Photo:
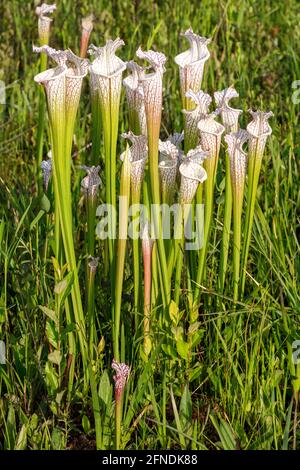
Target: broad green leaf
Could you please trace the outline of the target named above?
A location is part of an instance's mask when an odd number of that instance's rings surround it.
[[[84,414],[82,418],[82,427],[86,435],[90,431],[91,427],[90,421],[89,421],[88,417]]]
[[[172,332],[175,338],[175,341],[179,341],[178,340],[183,338],[183,328],[180,326],[173,326],[171,329]]]
[[[43,194],[43,195],[40,202],[41,209],[47,213],[50,211],[50,206],[51,208],[50,202],[46,194]]]
[[[179,316],[179,309],[176,303],[175,303],[173,299],[170,304],[169,310],[169,314],[172,322],[177,326],[178,323],[180,319]]]
[[[72,288],[74,278],[73,273],[74,272],[69,272],[65,277],[65,278],[58,283],[55,287],[54,292],[58,295],[60,296],[60,303],[63,304],[70,293]]]
[[[107,407],[110,401],[111,396],[112,392],[112,388],[108,374],[107,370],[104,370],[104,371],[101,377],[99,385],[99,397],[102,402],[105,406],[105,408]]]
[[[178,358],[177,357],[177,353],[174,347],[170,344],[162,344],[161,347],[164,353],[168,355],[170,357],[174,359]]]
[[[15,448],[15,450],[25,450],[27,445],[27,427],[26,425],[22,425],[21,429],[18,436]]]
[[[181,339],[177,340],[179,341],[176,341],[176,345],[177,351],[181,358],[185,359],[186,361],[188,358],[189,348],[189,344]]]
[[[54,450],[61,450],[65,448],[65,444],[66,438],[65,440],[65,435],[62,430],[56,427],[54,427],[52,432],[51,439],[52,446]]]
[[[57,349],[58,343],[58,333],[55,326],[52,321],[47,320],[46,325],[46,335],[49,342],[55,349]]]
[[[184,387],[184,388],[180,403],[179,412],[181,418],[182,428],[186,433],[188,429],[192,423],[192,402],[190,392],[187,383]]]
[[[48,360],[45,365],[45,381],[50,393],[52,394],[57,390],[58,386],[58,378],[57,374],[52,365]]]
[[[58,319],[54,310],[52,310],[45,306],[41,306],[41,304],[39,307],[43,312],[49,318],[57,324],[58,324]]]
[[[57,350],[48,354],[48,360],[53,363],[57,365],[59,365],[61,361],[61,355],[59,351]]]

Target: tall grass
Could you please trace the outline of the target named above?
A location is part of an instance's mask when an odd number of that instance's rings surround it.
[[[202,89],[211,94],[233,83],[240,94],[239,107],[272,110],[275,116],[271,121],[273,136],[268,141],[262,161],[255,201],[243,198],[241,233],[242,244],[245,239],[245,217],[250,201],[253,220],[248,256],[243,255],[240,270],[245,288],[234,294],[233,251],[237,249],[230,231],[228,259],[225,278],[220,285],[220,252],[223,229],[226,182],[225,167],[226,149],[222,142],[215,176],[210,228],[201,283],[197,283],[198,252],[184,255],[184,243],[158,239],[152,249],[150,329],[145,327],[152,346],[146,355],[143,338],[145,313],[143,302],[143,289],[139,288],[140,301],[135,301],[136,287],[133,274],[133,242],[116,240],[109,256],[107,246],[94,237],[95,253],[99,262],[93,285],[96,303],[82,312],[85,326],[89,326],[90,308],[94,311],[93,327],[82,335],[83,348],[89,352],[85,371],[79,353],[78,319],[74,315],[79,304],[70,302],[76,273],[82,302],[85,296],[86,214],[77,167],[82,164],[100,165],[101,184],[98,193],[98,203],[106,201],[105,193],[111,174],[104,177],[108,154],[98,139],[90,155],[89,143],[102,136],[99,121],[93,122],[88,87],[84,84],[74,131],[68,136],[73,148],[70,166],[70,199],[63,200],[65,188],[60,187],[59,203],[69,217],[64,240],[75,245],[74,256],[57,261],[54,222],[62,212],[56,209],[51,183],[47,194],[38,196],[35,191],[38,109],[38,93],[32,77],[39,71],[39,65],[31,50],[32,43],[37,44],[36,21],[32,14],[32,6],[15,1],[2,6],[2,37],[8,54],[0,53],[7,83],[7,104],[0,109],[3,120],[0,126],[0,202],[0,339],[6,342],[6,365],[0,365],[0,418],[1,446],[6,449],[111,448],[168,448],[283,449],[299,447],[298,415],[299,366],[292,361],[293,341],[298,338],[300,301],[297,286],[299,271],[298,215],[299,179],[297,136],[298,106],[291,101],[291,83],[299,77],[299,43],[297,2],[274,6],[274,2],[239,2],[239,8],[232,2],[209,2],[141,3],[135,6],[124,2],[91,2],[85,8],[67,0],[60,3],[52,25],[51,46],[79,51],[81,17],[93,12],[96,19],[90,40],[98,46],[119,35],[127,45],[120,52],[123,61],[133,59],[138,45],[144,50],[154,48],[168,56],[163,80],[163,104],[160,133],[161,140],[184,128],[178,70],[172,58],[188,46],[178,34],[192,25],[195,32],[212,37],[210,60],[206,64]],[[116,360],[131,366],[129,379],[125,386],[116,424],[111,362],[114,337]],[[153,197],[160,200],[156,142],[150,150],[153,159],[146,166],[141,200],[148,208]],[[117,158],[124,149],[124,142],[119,138],[113,158],[116,163],[116,194],[130,193],[124,181],[125,166]],[[119,124],[120,132],[130,130],[128,110],[122,91]],[[117,268],[113,280],[104,267],[109,259]],[[51,145],[45,132],[42,151],[45,158]],[[140,284],[144,267],[140,244],[139,271]],[[202,198],[196,195],[203,203],[209,190],[204,181]],[[245,112],[239,123],[244,129],[249,121]],[[199,308],[195,310],[194,293],[199,291]],[[249,189],[249,179],[245,178],[245,195]],[[172,251],[178,253],[170,263]],[[66,207],[71,202],[72,215]],[[13,20],[9,7],[15,12]]]

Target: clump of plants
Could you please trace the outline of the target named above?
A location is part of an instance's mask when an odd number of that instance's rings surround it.
[[[170,361],[178,357],[187,373],[184,385],[186,392],[195,373],[194,365],[204,332],[202,317],[207,307],[207,291],[214,288],[221,309],[225,290],[235,308],[243,300],[247,283],[247,266],[261,164],[268,138],[272,131],[268,121],[272,112],[249,111],[251,118],[245,129],[240,128],[239,121],[243,110],[231,107],[230,101],[239,97],[233,86],[210,95],[201,89],[205,65],[210,56],[210,40],[200,36],[189,29],[183,34],[190,47],[175,57],[179,74],[182,105],[183,128],[161,141],[161,120],[163,105],[163,83],[167,58],[162,52],[138,48],[135,59],[125,62],[118,57],[117,50],[125,44],[121,39],[109,40],[102,46],[88,45],[92,27],[92,18],[84,19],[79,58],[70,50],[55,50],[49,46],[50,14],[55,8],[42,6],[39,11],[40,45],[33,50],[41,55],[41,71],[34,80],[43,86],[46,95],[40,98],[37,163],[43,168],[45,197],[54,198],[54,213],[49,215],[49,234],[53,223],[53,244],[47,246],[47,256],[51,256],[55,275],[55,302],[41,307],[47,318],[47,333],[51,347],[48,375],[55,377],[55,390],[58,395],[67,376],[67,401],[71,404],[74,391],[75,367],[82,372],[82,390],[91,390],[97,448],[108,448],[113,444],[107,439],[108,405],[99,395],[99,387],[110,387],[107,375],[99,377],[99,371],[110,361],[115,372],[115,448],[122,447],[123,414],[122,409],[132,356],[126,345],[128,333],[137,338],[140,364],[146,369],[153,367],[153,361]],[[87,172],[80,185],[85,209],[85,262],[80,264],[74,213],[77,204],[72,189],[72,147],[79,104],[84,80],[89,82],[92,130],[92,147],[83,166],[77,170]],[[216,176],[221,175],[224,182],[224,210],[217,226],[214,221],[217,195]],[[120,97],[123,90],[126,95],[128,118],[128,131],[119,136]],[[106,299],[105,308],[109,315],[109,327],[103,335],[97,300],[99,290]],[[51,151],[51,158],[42,162],[46,101]],[[217,236],[220,250],[212,254],[209,245]],[[126,279],[132,279],[130,302],[124,288]],[[207,279],[207,265],[214,265],[214,280]],[[112,354],[104,354],[105,342],[112,345]],[[118,155],[118,138],[125,150]],[[55,67],[46,68],[48,57]],[[101,271],[101,283],[96,274]]]

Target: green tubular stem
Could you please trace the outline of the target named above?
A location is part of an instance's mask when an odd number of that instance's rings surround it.
[[[176,244],[175,257],[174,261],[176,265],[175,286],[175,292],[174,299],[176,304],[179,305],[179,300],[181,289],[180,290],[182,269],[184,261],[185,255],[185,231],[187,223],[188,223],[191,211],[193,211],[193,207],[183,207],[182,211],[181,226],[181,239],[177,240],[178,243]]]
[[[60,176],[56,175],[57,181],[54,186],[56,187],[56,198],[59,208],[60,219],[65,252],[66,260],[69,266],[69,269],[73,272],[74,280],[73,287],[71,293],[75,318],[77,324],[79,340],[83,364],[86,365],[87,359],[85,336],[85,326],[83,310],[82,306],[78,275],[74,247],[72,228],[72,219],[70,219],[70,208],[66,207],[67,199],[64,198],[64,193],[62,188],[62,184],[60,180]]]
[[[70,362],[68,378],[68,392],[67,396],[68,398],[68,402],[70,402],[72,398],[73,387],[75,372],[75,368],[76,346],[76,342],[73,330],[72,332],[68,333],[68,338],[69,356],[71,360]],[[69,300],[68,297],[65,301],[65,306],[66,320],[67,324],[71,324],[72,322],[71,309]]]
[[[227,151],[225,159],[226,163],[225,184],[225,197],[224,220],[222,237],[221,248],[220,260],[219,279],[219,291],[223,294],[225,284],[225,280],[227,267],[228,256],[230,237],[231,224],[232,214],[232,192],[230,172],[230,160]]]
[[[203,184],[199,184],[198,189],[197,187],[196,198],[196,203],[198,204],[202,204],[203,202]]]
[[[154,243],[152,251],[152,256],[151,277],[151,307],[150,311],[155,308],[157,304],[158,290],[158,277],[157,256],[157,247],[155,243]]]
[[[248,179],[247,200],[247,204],[245,220],[245,234],[243,247],[242,254],[242,269],[241,276],[240,297],[243,298],[244,294],[245,285],[246,277],[246,272],[249,250],[252,231],[256,198],[257,189],[258,185],[261,166],[261,157],[257,153],[257,149],[254,155],[249,155],[248,166]]]
[[[140,125],[139,121],[139,117],[137,111],[133,108],[131,109],[129,109],[129,113],[128,117],[129,119],[129,129],[136,135],[140,135],[141,133]]]
[[[116,152],[118,125],[119,102],[113,102],[113,96],[111,87],[111,83],[109,83],[109,104],[104,104],[101,100],[100,107],[101,105],[102,124],[104,136],[105,171],[106,191],[106,203],[112,207],[112,210],[116,212]],[[116,280],[118,274],[115,273],[116,268],[115,249],[116,221],[112,213],[111,222],[112,235],[107,238],[109,264],[111,284],[112,316],[113,324],[116,325],[115,310],[119,306],[115,307],[115,300],[117,299],[115,292],[117,288],[115,284]],[[116,343],[116,338],[114,334],[114,344],[118,351],[118,346]]]
[[[101,113],[98,95],[97,93],[91,98],[92,121],[92,165],[94,166],[98,165],[100,160],[101,146]]]
[[[191,274],[189,268],[187,271],[187,294],[189,309],[189,319],[191,325],[195,320],[194,319],[193,311],[194,313],[193,302],[193,290]],[[197,317],[198,319],[198,314]]]
[[[120,450],[121,438],[122,417],[122,403],[123,401],[121,396],[120,399],[116,400],[115,403],[115,450]]]
[[[143,252],[144,281],[144,307],[143,311],[144,315],[143,320],[143,333],[144,339],[143,338],[144,349],[144,353],[148,354],[147,348],[148,350],[149,339],[151,345],[151,341],[149,337],[150,333],[150,328],[151,306],[151,271],[152,249],[146,249]]]
[[[64,219],[66,223],[66,232],[68,233],[69,261],[67,257],[67,261],[74,274],[74,294],[72,289],[72,291],[76,304],[75,318],[80,330],[79,339],[83,361],[86,366],[86,359],[87,361],[86,348],[86,342],[85,321],[81,298],[77,266],[75,252],[73,234],[72,202],[71,193],[71,158],[73,135],[78,105],[70,107],[67,111],[67,115],[65,131],[65,143],[64,174],[61,167],[60,176],[64,175],[62,187],[65,190],[60,192],[62,196],[62,202],[64,209],[66,215]]]
[[[157,278],[158,282],[157,286],[158,286],[158,295],[156,300],[158,305],[162,305],[163,308],[164,304],[164,300],[163,296],[160,291],[161,291],[161,286],[163,285],[163,281],[162,276],[161,266],[159,262],[159,258],[157,255]],[[165,315],[160,315],[159,318],[160,323],[159,324],[161,328],[166,324],[166,320],[164,316]]]
[[[170,280],[172,277],[173,272],[180,249],[180,245],[182,241],[182,226],[183,222],[182,215],[181,213],[180,216],[176,218],[175,222],[174,231],[174,237],[173,241],[168,258],[168,276]],[[175,238],[177,234],[180,237]]]
[[[166,258],[168,261],[170,252],[172,242],[171,237],[169,238],[164,238],[165,252]],[[169,208],[172,204],[172,200],[170,197],[166,197],[166,195],[162,194],[162,202],[163,206],[162,217],[162,221],[164,218],[164,210],[165,204],[166,204],[168,208],[167,210],[169,210]]]
[[[205,217],[204,224],[204,232],[203,245],[200,251],[199,257],[199,261],[196,280],[195,295],[195,303],[199,303],[200,293],[200,286],[203,280],[205,266],[209,240],[213,210],[214,194],[215,178],[217,163],[217,157],[213,157],[205,161],[207,174],[207,179],[205,182],[205,202],[204,213]]]
[[[139,286],[140,279],[139,260],[139,241],[138,239],[134,239],[133,241],[132,239],[133,247],[133,267],[134,289],[134,303],[135,325],[136,330],[138,326],[139,299],[140,297]]]
[[[72,332],[68,333],[68,339],[69,355],[71,358],[71,363],[69,368],[68,379],[68,389],[67,398],[68,402],[71,402],[73,387],[75,372],[76,343],[76,342],[73,330]],[[60,223],[59,213],[59,209],[57,204],[55,204],[55,255],[60,267],[63,266],[64,262],[62,252],[62,237]],[[73,322],[72,318],[72,314],[69,299],[70,298],[66,298],[65,303],[65,307],[66,321],[68,325]],[[56,280],[59,281],[59,279]]]
[[[185,116],[184,123],[184,135],[188,137],[184,139],[184,152],[186,156],[189,151],[190,150],[196,148],[199,142],[199,138],[198,129],[196,133],[192,134],[191,133],[187,131],[186,124],[186,118]]]
[[[122,293],[123,280],[127,238],[128,220],[128,214],[130,195],[130,164],[128,160],[128,152],[125,156],[121,172],[120,195],[126,198],[126,207],[122,206],[121,217],[119,227],[119,233],[123,233],[123,239],[119,236],[117,249],[116,266],[115,274],[116,278],[115,283],[115,298],[113,314],[113,342],[114,358],[118,363],[120,360],[119,346],[120,324]]]
[[[184,256],[184,238],[183,229],[182,232],[182,238],[183,239],[179,240],[177,257],[176,258],[176,268],[175,281],[175,285],[174,300],[177,305],[179,305],[179,300],[181,289],[181,279],[182,271]]]
[[[110,173],[111,181],[111,202],[113,207],[116,208],[116,153],[118,134],[119,109],[119,99],[116,103],[111,97],[110,104],[110,117],[111,133],[110,148],[111,170],[111,175]],[[112,98],[111,84],[110,82],[110,95]]]
[[[190,251],[188,254],[190,265],[190,269],[191,281],[195,282],[196,278],[197,268],[197,254],[199,254],[195,251]],[[203,184],[199,184],[196,194],[196,204],[198,205],[202,205],[203,203]],[[197,228],[200,230],[200,227]]]
[[[188,250],[186,254],[187,263],[187,267],[188,267],[187,271],[189,271],[191,275],[191,278],[194,279],[196,275],[196,259],[194,250]],[[193,201],[191,208],[191,226],[192,230],[194,229],[195,213],[196,209],[195,205],[195,201]]]
[[[158,301],[158,295],[159,291],[158,286],[158,262],[157,245],[156,241],[153,245],[152,251],[151,280],[151,306],[150,310],[152,311],[156,306]],[[148,212],[148,217],[149,219],[150,207],[150,194],[149,172],[146,166],[145,173],[145,177],[143,183],[143,200],[144,204],[147,208]]]
[[[91,197],[87,196],[87,254],[94,257],[95,255],[95,232],[96,212],[96,197]]]
[[[71,359],[69,364],[68,371],[67,402],[70,403],[72,398],[73,387],[75,372],[76,341],[73,330],[72,332],[68,333],[68,347],[69,359]],[[54,219],[58,221],[55,225],[55,247],[56,258],[58,262],[59,266],[63,266],[64,262],[62,254],[62,240],[60,228],[58,212],[58,208],[56,206],[55,209],[56,215]],[[68,325],[73,322],[72,317],[71,306],[70,308],[69,298],[66,298],[64,305],[66,318],[66,322]],[[59,297],[55,294],[55,309],[57,317],[60,318],[60,308]],[[55,271],[55,281],[58,282],[61,280]]]
[[[174,299],[177,305],[178,305],[180,293],[181,277],[184,255],[184,245],[185,241],[184,234],[184,225],[185,219],[184,206],[181,206],[181,216],[177,218],[175,226],[175,232],[176,236],[179,232],[179,238],[175,238],[174,243],[174,255],[171,260],[174,266],[176,266],[175,280],[175,284]]]
[[[111,116],[110,109],[106,109],[103,105],[101,108],[102,116],[102,120],[104,136],[104,143],[105,165],[105,181],[106,199],[105,203],[109,205],[112,203],[111,198],[111,153],[110,155],[111,149],[111,125],[110,118]],[[113,263],[113,241],[111,237],[109,237],[108,240],[109,255],[109,259],[110,267],[112,267]]]
[[[170,301],[170,289],[168,277],[168,271],[165,253],[164,242],[162,236],[162,232],[160,216],[158,212],[159,202],[159,192],[157,200],[157,193],[154,197],[154,206],[153,215],[154,221],[155,231],[158,235],[157,241],[159,261],[162,273],[163,281],[162,287],[162,291],[163,301],[166,308]]]
[[[184,149],[185,155],[192,149],[196,147],[199,142],[199,134],[198,130],[192,134],[187,131],[186,123],[187,119],[186,114],[184,117],[184,134],[187,138],[184,139]],[[195,253],[190,250],[187,254],[192,280],[195,278],[196,264],[196,260]],[[203,185],[199,184],[196,195],[196,203],[201,205],[202,201]],[[187,107],[184,109],[190,110],[195,107],[192,100],[186,97],[185,98],[185,103]],[[192,221],[194,218],[192,215]]]
[[[152,211],[154,228],[157,239],[159,261],[161,269],[163,282],[162,287],[162,293],[164,306],[167,307],[170,301],[170,285],[168,277],[168,270],[165,251],[164,242],[162,235],[162,227],[160,211],[159,209],[160,205],[160,187],[158,163],[158,145],[159,139],[160,117],[158,121],[153,115],[149,121],[147,117],[148,142],[149,162],[149,167],[151,191],[152,202],[154,206]]]
[[[41,86],[39,89],[39,94],[38,117],[37,140],[37,163],[36,161],[37,166],[36,171],[38,182],[39,194],[42,190],[42,180],[40,177],[40,170],[41,172],[40,166],[42,161],[43,153],[43,140],[45,125],[46,102],[45,100],[44,91]],[[41,53],[40,60],[40,72],[46,71],[47,66],[47,56],[45,53]]]
[[[106,203],[111,205],[116,211],[116,152],[118,132],[119,105],[120,99],[116,99],[113,95],[112,85],[109,81],[109,103],[105,106],[101,102],[101,107],[102,121],[104,136],[105,169],[106,183]],[[110,265],[112,270],[114,269],[114,256],[115,236],[116,228],[114,218],[112,218],[112,228],[113,236],[108,239]],[[114,278],[113,271],[111,275],[112,280]]]
[[[132,242],[133,250],[133,257],[134,279],[134,304],[135,326],[136,331],[138,327],[138,313],[140,310],[140,288],[141,290],[140,281],[140,243],[139,238],[133,238]],[[139,204],[140,200],[140,191],[134,191],[132,187],[132,205]]]
[[[89,338],[89,356],[91,360],[93,357],[93,347],[96,342],[97,345],[96,336],[96,331],[95,324],[96,326],[95,317],[95,270],[93,270],[88,266],[87,295],[87,310],[88,314]]]
[[[71,293],[74,313],[78,331],[78,335],[82,357],[83,364],[86,365],[87,361],[87,356],[85,340],[85,327],[83,310],[82,306],[74,245],[72,229],[72,216],[70,178],[70,151],[71,145],[68,141],[67,137],[70,132],[70,126],[66,130],[64,113],[61,112],[61,108],[53,111],[52,122],[52,134],[54,162],[53,174],[55,202],[58,209],[59,218],[66,260],[70,269],[73,273],[74,279],[73,287]]]
[[[241,218],[242,214],[243,194],[236,192],[236,194],[233,193],[233,278],[234,286],[233,299],[235,303],[238,300],[239,284],[240,264],[241,244]]]

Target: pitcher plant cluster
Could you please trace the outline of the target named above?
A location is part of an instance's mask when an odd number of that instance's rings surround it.
[[[43,4],[37,8],[40,44],[32,49],[41,55],[41,72],[33,79],[45,89],[39,108],[38,151],[37,161],[43,172],[43,189],[49,198],[54,194],[54,246],[52,256],[55,273],[55,303],[52,312],[61,327],[67,328],[69,363],[67,368],[69,397],[74,389],[74,362],[82,363],[84,387],[91,387],[98,448],[103,445],[103,423],[98,400],[95,373],[101,334],[101,323],[96,306],[99,284],[107,299],[106,307],[111,316],[112,367],[115,371],[115,445],[119,449],[121,440],[123,395],[129,375],[129,355],[125,347],[124,324],[132,323],[132,333],[139,339],[141,360],[147,362],[161,339],[153,335],[153,322],[159,322],[165,334],[164,343],[176,346],[179,355],[189,362],[199,342],[197,338],[203,306],[203,293],[207,288],[207,267],[212,263],[211,242],[221,234],[215,223],[217,174],[225,179],[224,204],[218,224],[222,228],[218,256],[214,252],[214,288],[221,298],[225,291],[235,304],[243,299],[248,279],[248,260],[261,166],[267,140],[272,131],[268,121],[272,112],[249,111],[250,119],[246,129],[240,128],[239,121],[243,110],[231,107],[231,100],[238,98],[238,93],[232,86],[211,95],[202,89],[202,80],[210,53],[211,40],[200,36],[189,29],[182,35],[188,44],[188,49],[174,57],[178,68],[182,106],[183,129],[167,136],[161,130],[164,79],[168,58],[161,52],[138,48],[135,57],[128,61],[122,60],[117,53],[125,44],[119,37],[102,45],[89,44],[93,23],[92,16],[83,20],[79,57],[69,50],[55,50],[49,46],[50,15],[56,7]],[[89,83],[92,130],[92,151],[78,171],[82,174],[81,191],[85,209],[85,263],[80,265],[75,209],[78,202],[72,184],[72,146],[83,82]],[[101,203],[119,215],[110,219],[110,236],[101,241],[95,234]],[[43,102],[47,104],[51,154],[42,163],[40,157],[43,152],[45,110]],[[174,218],[169,238],[164,236],[165,208],[177,204],[181,209]],[[128,237],[128,216],[132,205],[145,208],[143,218],[137,210],[133,215],[140,237]],[[201,245],[192,250],[187,248],[186,230],[188,226],[201,231]],[[120,98],[124,91],[126,98],[127,130],[119,135]],[[124,280],[132,278],[133,289],[130,308],[123,309]],[[46,69],[48,59],[54,67]],[[119,154],[118,138],[123,151]],[[58,368],[63,365],[60,358]]]

